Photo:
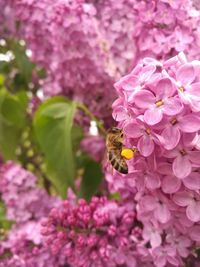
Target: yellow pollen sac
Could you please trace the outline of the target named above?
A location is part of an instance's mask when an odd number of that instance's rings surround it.
[[[185,91],[184,87],[180,87],[179,90],[180,92],[184,92]]]
[[[121,156],[128,160],[132,159],[134,156],[136,151],[132,150],[133,149],[124,148],[123,150],[122,148],[121,155]]]
[[[163,101],[161,100],[159,101],[158,101],[155,103],[157,107],[161,107],[159,106],[163,105]]]

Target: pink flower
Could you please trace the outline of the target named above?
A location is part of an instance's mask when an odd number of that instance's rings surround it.
[[[165,156],[169,158],[175,158],[173,161],[172,167],[174,175],[179,178],[182,179],[186,177],[191,173],[193,165],[194,166],[200,166],[199,157],[200,159],[200,151],[194,151],[190,148],[187,148],[180,144],[174,149],[165,153]]]
[[[140,118],[135,122],[133,122],[128,124],[124,127],[124,131],[127,136],[131,138],[138,138],[137,147],[140,153],[145,157],[147,157],[151,155],[154,150],[154,143],[156,139],[156,137],[154,134],[152,129]]]
[[[161,223],[165,223],[169,221],[171,216],[171,214],[168,206],[168,202],[166,198],[161,194],[154,194],[152,195],[146,195],[141,198],[140,204],[138,207],[138,212],[144,213],[148,212],[147,213],[151,212],[156,220],[157,220]],[[141,212],[140,210],[141,208]]]
[[[127,100],[130,102],[134,101],[134,97],[137,92],[141,90],[146,82],[151,78],[156,69],[156,66],[152,64],[145,66],[139,65],[128,75],[122,78],[119,82],[115,83],[115,87],[117,90],[119,92],[123,94],[123,90],[127,92]]]
[[[178,25],[174,31],[174,32],[171,36],[170,40],[169,41],[171,44],[176,50],[178,52],[184,51],[188,49],[189,45],[193,42],[194,38],[191,34],[189,30],[188,31],[183,28],[181,29]]]
[[[160,176],[155,169],[154,171],[150,162],[150,160],[140,159],[139,160],[138,159],[134,165],[135,171],[136,172],[130,173],[130,178],[135,179],[136,184],[135,184],[139,192],[140,191],[145,191],[146,188],[151,190],[155,190],[155,189],[160,187],[161,183],[160,178]]]
[[[198,66],[195,69],[195,65],[191,63],[187,63],[179,67],[176,74],[176,78],[177,80],[176,85],[178,89],[179,96],[183,102],[183,103],[188,104],[196,111],[200,111],[200,92],[199,87],[200,89],[200,83],[195,81],[196,78],[199,73],[197,72]]]
[[[200,119],[197,115],[191,114],[183,115],[185,114],[179,114],[177,115],[168,119],[169,120],[165,125],[164,129],[161,134],[163,141],[161,138],[164,147],[169,150],[170,150],[176,147],[180,140],[181,136],[181,132],[190,133],[197,132],[200,128]]]
[[[200,220],[200,153],[199,149],[200,113],[194,105],[198,106],[199,92],[195,93],[198,88],[192,85],[198,86],[200,65],[199,61],[187,63],[186,56],[182,53],[159,64],[156,60],[149,58],[143,59],[129,75],[129,80],[133,74],[135,81],[135,86],[125,91],[122,87],[118,92],[119,96],[115,103],[117,107],[124,108],[129,116],[122,116],[118,126],[124,129],[124,145],[138,148],[139,152],[133,160],[128,161],[129,172],[125,177],[119,173],[114,175],[111,179],[107,180],[112,189],[118,190],[123,200],[132,199],[136,202],[137,218],[143,225],[142,240],[138,250],[142,256],[140,267],[145,262],[153,261],[153,266],[180,266],[186,257],[190,256],[195,248],[200,236],[194,237],[198,229],[192,230]],[[153,73],[148,79],[138,86],[137,77],[144,67],[153,64],[156,68]],[[184,98],[180,89],[181,84],[185,84],[186,90],[190,95],[187,102]],[[177,10],[179,17],[182,10]],[[146,242],[146,249],[143,242]],[[126,82],[124,79],[124,89]]]
[[[189,234],[190,238],[194,241],[200,242],[200,225],[195,225],[189,229]]]
[[[181,236],[177,236],[177,233],[172,233],[174,234],[168,234],[166,238],[166,240],[170,245],[174,247],[179,255],[184,258],[188,257],[189,253],[189,249],[192,244],[192,242],[190,238],[180,235]]]
[[[190,220],[193,222],[199,222],[200,220],[200,198],[199,194],[196,193],[191,191],[181,191],[174,194],[173,199],[176,204],[182,207],[186,207],[186,214],[189,220]]]
[[[182,180],[183,183],[185,187],[191,190],[200,190],[200,176],[199,172],[194,172],[196,171],[192,172],[189,175],[183,179]]]
[[[157,86],[153,88],[153,92],[150,91],[145,89],[140,91],[141,92],[136,93],[134,100],[135,100],[135,104],[140,108],[145,109],[144,115],[144,119],[146,123],[150,125],[154,125],[160,122],[161,121],[163,117],[163,113],[171,116],[175,115],[181,112],[182,109],[182,105],[178,98],[174,97],[172,97],[175,92],[175,89],[172,83],[169,79],[165,78],[163,78],[155,85]]]
[[[160,246],[162,242],[161,235],[161,229],[158,228],[160,227],[156,227],[154,226],[150,223],[146,223],[143,230],[142,235],[145,241],[150,241],[151,247],[154,248]]]
[[[173,246],[169,246],[170,245],[166,246],[162,246],[155,248],[152,250],[152,254],[154,261],[155,266],[160,267],[164,267],[167,263],[171,263],[172,265],[179,266],[179,262],[176,258],[176,250]]]
[[[181,180],[172,175],[167,175],[169,176],[164,176],[161,183],[161,187],[163,192],[167,194],[171,194],[176,192],[180,189],[181,185]]]
[[[101,161],[103,158],[105,151],[105,144],[103,138],[102,138],[99,136],[87,136],[82,140],[80,145],[83,150],[84,151],[90,155],[91,157],[92,158],[97,161]]]

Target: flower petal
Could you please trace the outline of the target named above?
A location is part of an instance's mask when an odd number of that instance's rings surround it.
[[[140,125],[136,123],[131,123],[127,124],[124,128],[124,133],[128,136],[133,138],[137,138],[141,136],[143,133]]]
[[[185,186],[189,189],[194,190],[199,190],[200,188],[200,177],[199,173],[195,172],[192,172],[190,175],[183,179],[183,182]]]
[[[190,95],[194,96],[196,98],[200,98],[200,83],[198,82],[199,83],[195,83],[191,84],[191,85],[188,89],[187,91],[191,94]]]
[[[162,162],[158,164],[158,166],[157,170],[160,174],[165,175],[172,175],[172,167],[170,163],[164,162]]]
[[[151,211],[155,209],[157,205],[156,199],[154,197],[150,196],[146,195],[148,196],[144,196],[141,201],[142,205],[142,208],[146,211]]]
[[[135,95],[135,96],[134,100],[136,105],[140,108],[148,108],[149,106],[154,104],[155,102],[155,97],[150,91],[144,90],[142,90],[138,92]]]
[[[200,242],[200,225],[195,225],[190,229],[189,234],[191,239],[195,241]]]
[[[118,106],[114,108],[113,113],[112,115],[115,120],[118,121],[122,121],[126,119],[128,119],[129,116],[128,115],[126,109],[122,106]]]
[[[157,220],[161,222],[161,223],[165,223],[168,222],[171,216],[170,212],[166,205],[164,204],[158,204],[158,205],[155,210],[154,213],[155,216]]]
[[[146,123],[150,125],[154,125],[158,123],[162,120],[163,116],[162,111],[160,108],[155,107],[150,109],[149,109],[145,111],[144,115],[144,119]]]
[[[162,255],[160,256],[159,256],[154,259],[154,263],[155,267],[162,267],[166,266],[166,262],[167,262],[166,256]]]
[[[192,200],[193,194],[190,193],[186,191],[179,191],[181,192],[177,192],[173,197],[173,201],[178,205],[182,207],[188,206],[191,202]]]
[[[150,241],[152,248],[153,248],[157,247],[161,245],[162,241],[160,234],[157,232],[153,232],[151,235]]]
[[[177,70],[176,76],[178,81],[180,81],[183,86],[190,84],[194,81],[195,77],[195,70],[192,64],[188,63],[187,63],[183,65]]]
[[[193,221],[194,222],[199,222],[200,220],[200,202],[198,201],[192,201],[189,205],[186,210],[186,214],[189,220]]]
[[[164,97],[169,97],[173,95],[175,91],[175,88],[170,80],[171,79],[165,78],[161,79],[158,83],[157,82],[156,89],[154,89],[154,90],[156,94],[159,98],[159,100],[166,98]]]
[[[147,157],[151,155],[154,149],[154,143],[150,137],[145,135],[143,136],[139,139],[137,147],[140,153],[145,157]]]
[[[160,187],[160,178],[158,174],[154,173],[149,173],[145,175],[145,183],[147,188],[152,190]]]
[[[196,164],[198,167],[200,164],[200,151],[190,151],[189,158],[191,162],[192,160],[192,163]]]
[[[190,162],[188,158],[188,156],[185,156],[179,155],[174,159],[173,164],[172,166],[173,170],[175,176],[181,179],[186,177],[187,176],[191,173],[192,167]]]
[[[182,131],[188,133],[192,133],[198,131],[200,128],[200,118],[194,115],[194,114],[191,114],[187,115],[183,117],[179,120],[179,126],[181,130]]]
[[[168,98],[170,99],[166,99],[164,102],[163,108],[163,112],[168,115],[171,116],[175,115],[181,112],[183,108],[183,106],[179,99],[177,98]]]
[[[156,70],[156,66],[152,64],[144,67],[143,66],[142,72],[139,78],[140,80],[144,81],[149,80],[149,79],[155,71]]]
[[[164,141],[163,146],[168,150],[170,150],[176,147],[179,142],[180,138],[181,134],[180,136],[180,132],[178,128],[179,127],[173,126],[170,126],[166,127],[163,131],[161,135],[163,137]]]
[[[176,176],[165,176],[163,180],[162,179],[162,183],[161,187],[163,192],[169,194],[177,192],[180,189],[181,185],[181,180],[175,177]]]

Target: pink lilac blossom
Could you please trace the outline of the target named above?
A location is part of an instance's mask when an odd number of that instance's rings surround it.
[[[56,209],[52,209],[47,219],[42,222],[43,227],[42,232],[46,239],[46,245],[51,248],[52,253],[56,255],[63,254],[71,266],[81,267],[99,266],[97,267],[109,266],[107,267],[124,266],[131,267],[136,266],[137,257],[136,248],[137,243],[141,236],[141,229],[137,226],[137,222],[135,220],[135,208],[133,203],[124,203],[121,205],[115,201],[109,200],[105,197],[93,197],[89,203],[82,199],[80,199],[77,204],[74,200],[67,200],[63,202],[63,205]]]
[[[15,15],[14,10],[12,4],[12,0],[1,0],[0,3],[0,39],[6,38],[8,37],[15,36],[16,34],[16,26],[14,17]]]
[[[131,72],[116,83],[115,87],[119,97],[113,104],[113,116],[118,122],[118,127],[123,129],[125,135],[124,146],[131,148],[137,147],[138,151],[134,158],[127,162],[130,171],[127,175],[123,175],[108,167],[106,177],[110,192],[120,192],[122,200],[133,199],[136,203],[137,219],[143,225],[142,234],[144,241],[149,243],[145,250],[140,249],[137,253],[144,253],[144,260],[151,262],[157,267],[163,266],[182,266],[188,257],[192,257],[193,253],[199,244],[200,237],[198,232],[200,221],[199,211],[200,207],[200,152],[199,148],[200,114],[200,99],[199,95],[200,89],[200,61],[188,61],[185,54],[181,53],[166,61],[160,62],[154,59],[148,58],[141,60]]]
[[[84,152],[88,153],[91,157],[93,159],[96,161],[100,162],[103,160],[105,153],[105,140],[100,136],[86,136],[81,142],[81,148]]]
[[[172,1],[164,0],[160,1],[156,0],[152,1],[145,1],[135,1],[135,4],[133,8],[134,12],[134,21],[135,25],[134,34],[134,40],[137,50],[135,57],[135,61],[137,61],[145,56],[151,56],[161,60],[165,60],[175,55],[180,52],[184,52],[191,59],[199,59],[200,51],[199,26],[200,26],[200,14],[195,1],[187,0],[180,0]]]
[[[8,238],[1,246],[1,250],[0,257],[1,255],[0,267],[47,267],[45,266],[54,267],[60,267],[62,266],[59,262],[58,258],[54,257],[42,244],[34,244],[27,234],[26,227],[24,227],[20,236],[17,229],[11,230]],[[41,233],[38,232],[33,228],[31,233],[37,235]],[[9,238],[13,235],[12,239]],[[14,235],[17,234],[17,236]]]
[[[61,257],[59,260],[52,255],[49,250],[44,247],[41,234],[41,221],[49,212],[52,208],[60,205],[61,201],[58,197],[49,196],[45,190],[37,187],[36,182],[36,177],[31,173],[20,166],[20,165],[13,162],[9,162],[1,166],[0,173],[0,186],[1,198],[5,205],[7,214],[7,219],[13,221],[13,224],[11,228],[4,238],[0,243],[0,256],[2,259],[0,266],[11,267],[9,266],[40,267],[50,266],[54,267],[61,266]]]
[[[87,3],[87,1],[68,1],[54,0],[30,1],[23,0],[21,1],[14,1],[14,6],[16,13],[16,19],[20,21],[22,30],[28,47],[32,52],[32,60],[47,70],[47,76],[41,85],[46,96],[51,96],[61,94],[82,102],[88,106],[95,115],[106,120],[110,118],[111,109],[110,107],[115,95],[113,88],[113,84],[120,75],[124,74],[131,62],[133,57],[134,48],[132,40],[133,20],[133,15],[129,10],[131,1],[120,0],[118,4],[114,3],[113,1],[93,3]]]
[[[117,2],[113,0],[106,1],[102,0],[94,1],[96,0],[91,0],[90,3],[92,3],[96,10],[96,17],[99,22],[99,26],[102,33],[106,40],[107,44],[109,47],[109,54],[116,66],[116,69],[119,75],[125,74],[132,67],[135,50],[134,42],[132,42],[132,35],[134,30],[133,15],[132,9],[135,3],[135,0],[118,0]]]
[[[24,169],[18,164],[11,162],[9,162],[1,166],[0,173],[0,186],[1,198],[5,204],[7,214],[7,218],[14,221],[18,223],[22,223],[31,220],[39,220],[49,212],[52,207],[56,206],[60,203],[60,199],[56,197],[49,196],[45,190],[36,186],[37,179],[32,173]],[[42,203],[40,202],[42,198]]]

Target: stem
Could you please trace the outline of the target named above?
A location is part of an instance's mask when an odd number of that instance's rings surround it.
[[[84,104],[77,102],[77,108],[78,108],[84,112],[91,120],[95,121],[98,128],[102,133],[105,137],[106,135],[106,131],[105,127],[104,127],[102,122],[95,116],[91,113],[91,112]]]

